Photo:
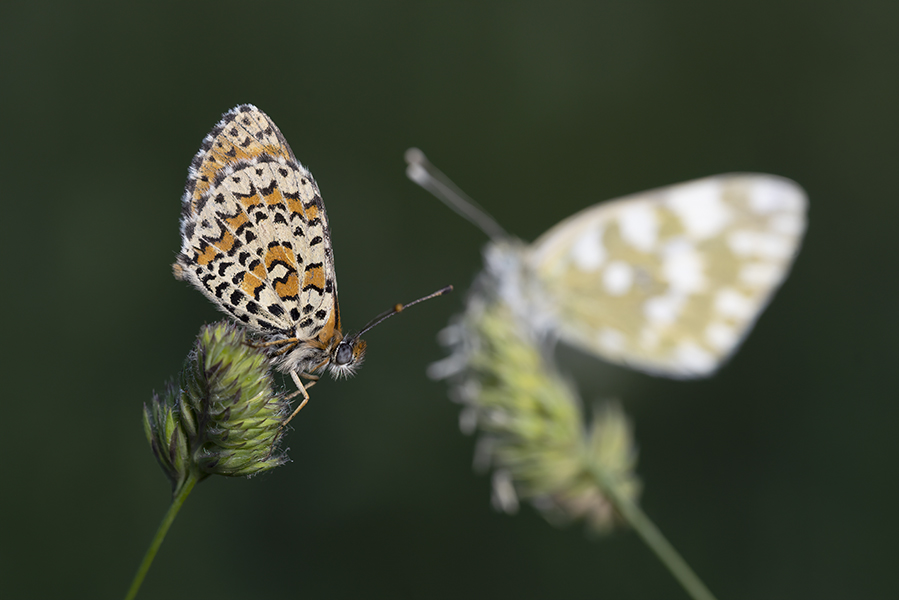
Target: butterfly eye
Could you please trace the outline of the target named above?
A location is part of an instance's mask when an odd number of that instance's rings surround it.
[[[352,344],[345,341],[341,341],[338,346],[337,350],[335,354],[334,363],[338,366],[344,366],[354,361],[354,354]]]

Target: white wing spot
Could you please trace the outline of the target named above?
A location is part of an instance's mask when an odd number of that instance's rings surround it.
[[[663,296],[659,296],[651,298],[644,303],[643,310],[645,316],[651,323],[659,325],[666,325],[676,321],[682,309],[685,302],[685,296],[670,293]]]
[[[677,186],[667,192],[666,203],[670,208],[682,221],[689,235],[699,239],[705,239],[719,234],[730,222],[732,218],[731,211],[723,201],[720,182],[712,179],[699,182]]]
[[[703,374],[711,372],[717,365],[718,361],[715,356],[694,342],[682,342],[677,347],[675,351],[675,358],[684,371],[695,374]]]
[[[739,320],[746,320],[751,318],[755,312],[756,308],[756,304],[752,299],[732,288],[724,288],[717,292],[714,299],[714,308],[719,315]]]
[[[603,229],[599,228],[592,228],[584,232],[571,247],[571,254],[574,262],[581,271],[593,271],[598,269],[605,261],[607,254],[602,242]]]
[[[603,283],[605,288],[608,293],[614,296],[620,296],[626,294],[631,288],[634,278],[634,271],[632,267],[623,261],[612,261],[605,269],[603,275]]]
[[[663,250],[662,273],[665,281],[670,284],[673,289],[683,293],[692,293],[704,291],[706,285],[706,279],[704,273],[704,264],[702,256],[691,243],[683,239],[671,241]]]
[[[653,250],[658,240],[659,222],[657,212],[646,204],[637,204],[623,208],[619,215],[618,221],[622,238],[639,250],[647,253]]]
[[[741,269],[739,274],[740,280],[749,285],[762,288],[772,288],[777,285],[781,278],[783,271],[775,264],[759,262],[745,264]]]
[[[786,259],[793,253],[794,244],[791,240],[780,235],[760,231],[744,230],[738,230],[728,234],[727,239],[728,245],[735,254],[744,257],[755,257],[777,259]]]
[[[750,186],[750,207],[758,213],[765,214],[781,211],[798,212],[802,210],[804,204],[803,197],[794,184],[785,180],[765,177],[754,181]]]
[[[705,335],[706,341],[712,346],[722,352],[726,351],[735,346],[739,340],[739,336],[736,329],[730,325],[723,323],[717,322],[711,324],[706,328]]]

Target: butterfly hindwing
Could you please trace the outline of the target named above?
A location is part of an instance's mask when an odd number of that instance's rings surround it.
[[[251,105],[241,105],[225,114],[221,122],[209,133],[191,166],[183,202],[182,227],[183,246],[175,268],[177,276],[190,281],[224,311],[261,332],[310,339],[329,326],[333,329],[338,323],[335,272],[327,219],[318,187],[308,170],[299,163],[276,125],[261,111]]]

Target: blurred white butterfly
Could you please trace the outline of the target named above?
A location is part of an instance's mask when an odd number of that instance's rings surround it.
[[[534,328],[609,361],[673,379],[709,376],[735,351],[789,271],[805,230],[807,200],[803,189],[791,180],[768,174],[721,174],[593,205],[555,225],[530,245],[511,237],[416,149],[406,152],[407,176],[484,230],[492,239],[485,252],[488,270],[496,280],[501,298]]]

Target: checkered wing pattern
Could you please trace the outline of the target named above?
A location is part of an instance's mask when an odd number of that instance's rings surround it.
[[[734,352],[789,271],[805,230],[807,201],[803,190],[791,180],[764,174],[728,174],[693,181],[598,204],[557,224],[524,251],[524,263],[537,283],[542,306],[552,313],[553,327],[560,338],[601,357],[659,375],[688,378],[709,375]]]

